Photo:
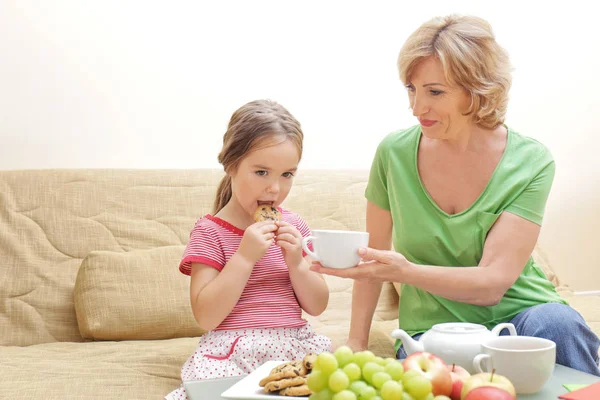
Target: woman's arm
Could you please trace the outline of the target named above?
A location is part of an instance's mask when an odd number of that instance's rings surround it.
[[[530,221],[509,212],[503,212],[490,231],[485,243],[482,258],[478,266],[466,267],[448,267],[416,265],[408,261],[399,253],[392,251],[383,251],[369,248],[360,255],[367,261],[354,268],[343,270],[331,270],[320,266],[311,268],[319,272],[362,281],[399,282],[415,286],[439,296],[455,301],[484,306],[496,305],[518,278],[532,253],[540,233],[540,226]]]
[[[361,281],[356,280],[353,285],[351,322],[349,336],[347,344],[355,351],[366,349],[368,346],[368,341],[372,318],[379,298],[382,286],[382,282],[365,280]],[[373,202],[367,201],[366,228],[369,233],[369,247],[376,249],[387,250],[391,249],[392,223],[391,213],[377,206]]]
[[[241,296],[253,269],[254,265],[238,253],[234,253],[221,272],[210,266],[198,263],[192,263],[190,290],[190,298],[193,314],[199,326],[206,331],[215,329],[232,311]]]
[[[503,212],[490,231],[484,245],[482,258],[477,267],[471,268],[453,267],[417,266],[413,264],[402,273],[402,282],[419,287],[433,294],[456,301],[483,306],[492,306],[498,304],[508,289],[513,285],[520,275],[533,251],[540,232],[540,226],[517,215],[507,212]]]

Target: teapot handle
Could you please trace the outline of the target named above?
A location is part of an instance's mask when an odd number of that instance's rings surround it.
[[[515,327],[512,323],[501,323],[494,327],[491,332],[496,336],[498,336],[502,330],[506,328],[509,330],[509,334],[512,336],[516,336],[517,334]]]

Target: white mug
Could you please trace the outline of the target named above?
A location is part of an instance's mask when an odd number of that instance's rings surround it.
[[[473,360],[473,367],[478,372],[491,372],[494,368],[496,373],[507,377],[513,384],[518,394],[529,394],[539,392],[553,373],[556,357],[556,343],[547,339],[528,336],[498,336],[481,344],[482,354],[477,355]],[[481,366],[485,362],[486,368]]]
[[[368,246],[369,237],[369,233],[365,232],[334,230],[313,230],[311,236],[303,238],[302,243],[302,247],[306,253],[326,267],[330,268],[343,269],[353,267],[359,263],[361,258],[358,254],[359,249]],[[308,241],[312,242],[314,251],[311,251],[308,247]]]

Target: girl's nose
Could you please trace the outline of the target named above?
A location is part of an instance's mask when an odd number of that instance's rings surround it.
[[[275,181],[268,186],[267,191],[270,193],[278,193],[279,191],[279,183],[276,181]]]

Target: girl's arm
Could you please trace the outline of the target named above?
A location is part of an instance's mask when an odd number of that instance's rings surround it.
[[[260,260],[274,241],[274,233],[277,227],[271,220],[253,224],[246,229],[238,249],[220,272],[214,268],[204,264],[192,263],[192,268],[190,290],[190,299],[194,316],[200,327],[205,330],[213,330],[230,314],[241,296],[256,262]]]
[[[350,330],[347,345],[355,351],[364,350],[368,348],[368,342],[371,323],[377,304],[380,294],[382,286],[382,282],[364,280],[366,281],[354,281],[352,295],[352,308]],[[391,249],[392,225],[392,218],[390,212],[377,206],[373,202],[367,201],[366,228],[369,233],[369,247],[377,249],[387,250]]]
[[[278,229],[276,239],[276,244],[281,247],[283,256],[289,271],[290,278],[295,294],[302,309],[311,315],[315,316],[321,314],[325,309],[327,305],[329,296],[329,290],[327,284],[321,275],[310,270],[310,258],[306,259],[302,257],[302,235],[294,225],[284,221],[277,222]]]
[[[309,269],[310,264],[307,260],[303,260],[297,267],[289,267],[289,273],[293,288],[300,305],[304,311],[313,316],[320,315],[327,307],[329,295],[329,288],[323,277],[319,274],[314,272]]]
[[[239,300],[253,269],[254,263],[249,262],[236,252],[227,263],[221,272],[210,266],[198,263],[192,263],[190,294],[191,305],[194,316],[199,326],[204,330],[209,331],[215,329],[231,312]]]

